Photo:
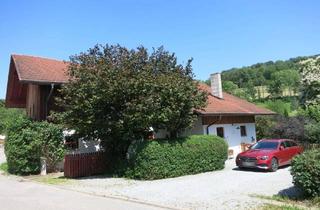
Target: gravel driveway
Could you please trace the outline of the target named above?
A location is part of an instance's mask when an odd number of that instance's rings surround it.
[[[277,194],[283,190],[292,189],[292,178],[289,171],[289,167],[279,169],[278,171],[273,173],[267,172],[247,170],[243,171],[238,170],[235,165],[234,160],[227,160],[225,170],[174,178],[151,181],[141,181],[129,180],[121,178],[93,177],[79,179],[75,185],[65,186],[74,190],[87,192],[99,195],[124,197],[130,199],[167,206],[180,209],[252,209],[265,202],[252,196],[253,194],[266,195],[272,195]]]

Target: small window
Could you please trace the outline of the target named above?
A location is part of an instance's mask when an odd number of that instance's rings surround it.
[[[243,137],[247,136],[246,126],[240,126],[241,137],[242,136]]]
[[[292,146],[292,145],[291,141],[285,141],[284,144],[285,144],[285,148],[293,147]]]
[[[283,142],[281,142],[280,147],[286,148],[286,144]]]
[[[218,136],[222,138],[224,138],[224,128],[222,127],[218,127],[216,128],[217,136]]]

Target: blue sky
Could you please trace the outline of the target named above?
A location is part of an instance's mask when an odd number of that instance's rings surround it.
[[[203,1],[151,0],[84,1],[84,0],[29,1],[0,0],[0,99],[5,97],[8,70],[9,66],[10,54],[26,54],[66,60],[71,55],[84,51],[98,43],[120,44],[132,49],[142,44],[149,48],[163,46],[168,50],[176,53],[180,63],[185,63],[189,57],[194,57],[193,66],[197,79],[207,79],[210,73],[216,72],[233,67],[238,67],[271,60],[287,59],[296,56],[320,54],[320,1],[298,0],[270,0],[266,1],[244,0]]]

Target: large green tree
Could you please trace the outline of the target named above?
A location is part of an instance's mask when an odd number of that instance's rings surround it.
[[[69,71],[70,81],[61,89],[62,98],[58,99],[66,110],[57,118],[71,129],[75,129],[79,137],[95,139],[101,139],[104,146],[113,152],[124,154],[132,141],[143,138],[150,128],[168,130],[172,137],[176,137],[181,130],[191,127],[195,119],[194,110],[203,108],[206,103],[206,94],[197,88],[198,84],[194,79],[190,59],[185,66],[177,64],[176,56],[166,51],[161,47],[155,50],[150,54],[143,46],[133,50],[117,45],[98,45],[86,52],[71,57]]]

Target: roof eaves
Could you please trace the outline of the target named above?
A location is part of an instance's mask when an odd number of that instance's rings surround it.
[[[29,83],[36,84],[44,84],[42,85],[49,84],[56,84],[60,85],[65,84],[68,82],[66,81],[56,81],[40,80],[32,80],[24,79],[19,81],[22,83],[26,83],[31,84]]]

